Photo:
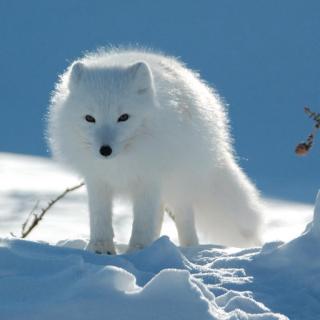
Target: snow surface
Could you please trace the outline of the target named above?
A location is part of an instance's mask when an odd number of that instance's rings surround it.
[[[75,185],[79,180],[57,167],[51,160],[10,154],[0,154],[0,235],[2,239],[0,243],[0,319],[138,319],[242,319],[297,319],[312,320],[320,318],[320,196],[316,207],[314,221],[303,231],[307,223],[312,220],[312,206],[267,199],[267,228],[264,238],[269,241],[261,248],[236,249],[212,245],[201,245],[190,248],[177,248],[177,237],[172,222],[167,217],[162,232],[164,236],[143,250],[132,254],[120,254],[116,256],[98,255],[82,250],[86,246],[88,233],[85,189],[70,194],[51,210],[30,236],[33,241],[20,240],[8,237],[10,230],[18,235],[21,224],[38,199],[40,208],[67,187]],[[117,207],[115,221],[118,251],[123,252],[130,233],[130,208],[121,202]]]

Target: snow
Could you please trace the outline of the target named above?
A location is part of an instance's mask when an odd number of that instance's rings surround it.
[[[263,237],[268,241],[262,248],[228,248],[211,244],[187,248],[178,248],[176,235],[172,222],[167,217],[162,232],[163,236],[149,247],[135,253],[112,256],[94,254],[83,250],[87,243],[88,228],[85,189],[74,192],[58,203],[30,235],[29,240],[22,240],[9,237],[10,230],[18,235],[21,224],[38,199],[40,207],[66,188],[76,184],[79,180],[56,166],[51,160],[10,154],[0,154],[0,216],[2,221],[0,228],[0,319],[133,319],[231,319],[299,319],[310,320],[317,319],[320,311],[320,195],[317,200],[312,223],[312,206],[269,199],[264,200],[268,209],[266,232]],[[117,207],[116,223],[117,249],[124,253],[130,230],[130,208],[121,202]]]
[[[230,275],[235,278],[246,277],[243,273],[227,268],[214,267],[214,262],[217,258],[216,254],[220,251],[212,247],[208,256],[208,265],[197,264],[197,257],[208,253],[208,247],[200,247],[189,252],[186,248],[184,254],[166,237],[162,237],[147,249],[131,255],[109,256],[101,256],[81,250],[54,246],[46,244],[12,239],[1,240],[0,259],[0,309],[3,319],[128,319],[215,319],[266,319],[287,319],[270,311],[261,303],[254,300],[250,292],[240,292],[227,290],[223,287],[230,282]]]

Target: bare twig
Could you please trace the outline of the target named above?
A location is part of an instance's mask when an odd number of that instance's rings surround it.
[[[24,223],[22,225],[22,233],[23,235],[23,231],[26,230],[28,224],[32,216],[34,216],[35,211],[38,209],[39,205],[39,199],[35,204],[31,211],[30,212]]]
[[[304,109],[305,112],[309,117],[310,118],[315,121],[315,124],[312,131],[309,135],[305,142],[300,143],[296,146],[295,153],[300,156],[306,155],[312,147],[314,140],[315,137],[317,133],[320,128],[320,113],[317,113],[310,110],[310,108],[306,107]]]
[[[68,188],[62,193],[54,199],[50,201],[46,207],[41,209],[39,214],[34,213],[38,208],[39,202],[36,203],[33,209],[32,209],[24,223],[22,224],[21,237],[22,238],[26,238],[30,233],[38,224],[42,219],[46,213],[53,205],[64,197],[69,193],[74,191],[80,188],[84,185],[84,181],[74,187]],[[30,222],[31,218],[33,220]]]

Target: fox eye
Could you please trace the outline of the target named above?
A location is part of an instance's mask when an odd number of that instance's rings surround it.
[[[86,115],[85,118],[86,121],[91,123],[95,123],[96,122],[95,118],[90,115]]]
[[[122,114],[118,119],[118,122],[123,122],[128,120],[129,119],[129,115],[125,113],[126,114]]]

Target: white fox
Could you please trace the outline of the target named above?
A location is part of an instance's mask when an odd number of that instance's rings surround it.
[[[129,198],[133,207],[133,227],[128,251],[133,251],[147,246],[160,235],[164,211],[169,210],[174,218],[181,246],[190,246],[198,244],[197,227],[206,241],[240,247],[258,244],[261,215],[258,192],[236,163],[229,133],[226,112],[217,94],[199,78],[198,74],[188,69],[177,59],[159,54],[142,50],[119,50],[113,49],[90,54],[72,63],[60,79],[52,98],[49,113],[48,137],[53,154],[83,177],[88,190],[90,218],[90,238],[88,249],[96,252],[114,254],[115,250],[112,223],[112,213],[113,199],[121,197]]]

